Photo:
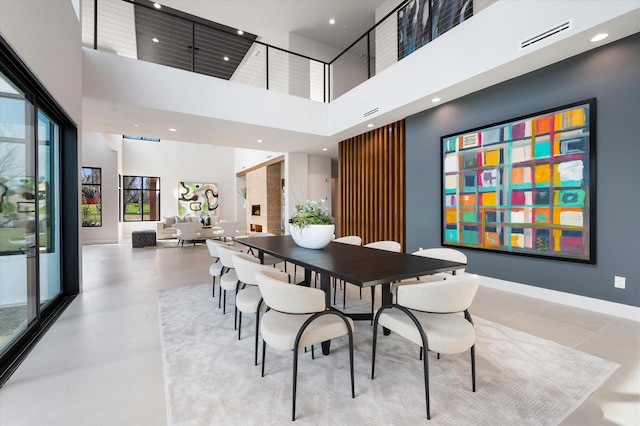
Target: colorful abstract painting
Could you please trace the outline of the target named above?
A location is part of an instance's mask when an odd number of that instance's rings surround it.
[[[219,215],[218,192],[218,184],[213,183],[178,182],[178,215],[183,216],[187,214],[198,216],[209,216],[211,217]]]
[[[562,259],[595,264],[595,99],[581,102],[488,126],[442,137],[442,243],[445,245]]]

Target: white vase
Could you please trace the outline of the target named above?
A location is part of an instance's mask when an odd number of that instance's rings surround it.
[[[332,240],[335,228],[335,225],[331,224],[329,225],[309,225],[303,228],[293,225],[290,226],[290,233],[296,244],[303,248],[316,249],[321,249],[328,245],[331,240]]]

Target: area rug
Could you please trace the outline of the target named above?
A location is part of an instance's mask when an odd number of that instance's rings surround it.
[[[226,316],[218,306],[218,300],[211,297],[211,285],[205,284],[158,291],[169,424],[174,425],[263,425],[290,424],[292,367],[292,354],[267,348],[265,377],[260,377],[260,368],[253,363],[254,315],[244,315],[242,340],[233,329],[233,298],[229,296]],[[480,318],[474,317],[477,333],[476,355],[477,375],[477,392],[471,392],[469,353],[436,357],[430,353],[431,425],[553,425],[558,423],[579,405],[615,371],[617,364]],[[300,354],[299,365],[297,411],[296,424],[309,425],[412,425],[426,422],[422,365],[418,348],[400,337],[379,335],[375,379],[370,378],[371,364],[372,328],[367,320],[355,325],[354,352],[356,398],[350,398],[348,343],[346,338],[332,340],[330,356],[323,356],[317,346],[314,360],[310,352]],[[368,294],[360,301],[354,286],[348,286],[347,310],[369,309]]]

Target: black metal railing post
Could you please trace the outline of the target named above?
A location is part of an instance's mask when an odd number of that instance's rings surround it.
[[[191,60],[191,71],[195,73],[195,54],[196,50],[195,41],[196,43],[195,37],[196,39],[195,30],[195,22],[192,22],[192,39]]]
[[[367,34],[367,63],[368,79],[372,78],[371,71],[371,57],[370,42],[370,38],[371,32],[370,30]]]
[[[93,46],[94,50],[97,50],[97,43],[98,23],[98,0],[94,0],[94,39]]]
[[[269,90],[269,47],[270,46],[266,45],[266,56],[265,60],[266,70],[266,90]]]

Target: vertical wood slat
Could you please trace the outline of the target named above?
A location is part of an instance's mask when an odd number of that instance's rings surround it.
[[[362,237],[363,244],[380,240],[396,240],[405,248],[405,122],[402,120],[367,133],[342,141],[339,145],[339,202],[337,236],[358,235]]]

